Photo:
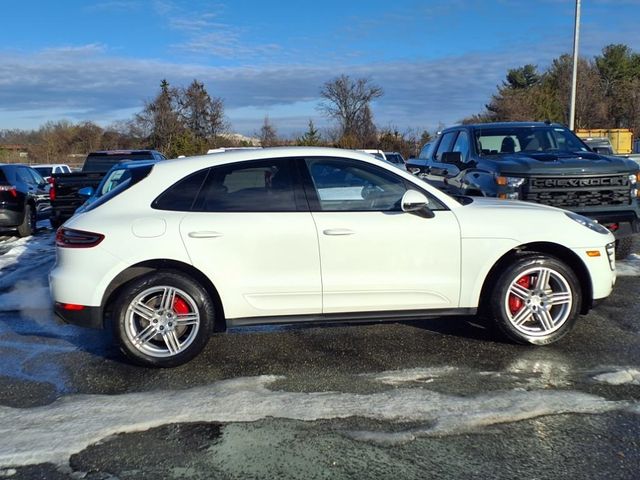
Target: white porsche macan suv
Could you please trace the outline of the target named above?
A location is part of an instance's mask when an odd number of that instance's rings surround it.
[[[586,313],[596,301],[609,295],[615,282],[614,238],[605,228],[580,215],[537,204],[481,198],[454,199],[417,178],[367,154],[340,149],[294,147],[231,152],[162,162],[134,170],[130,179],[66,222],[57,232],[57,262],[49,277],[56,313],[69,323],[113,330],[123,352],[139,364],[164,367],[180,365],[201,352],[212,332],[231,326],[278,323],[421,319],[432,316],[480,314],[492,318],[505,335],[518,343],[547,344],[558,340],[572,328],[579,313]]]

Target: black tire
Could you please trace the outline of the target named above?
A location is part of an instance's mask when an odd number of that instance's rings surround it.
[[[19,237],[27,237],[35,233],[36,229],[36,214],[29,203],[25,205],[23,222],[17,227],[17,232]]]
[[[113,332],[124,355],[137,364],[153,367],[173,367],[186,363],[200,353],[207,343],[215,321],[215,310],[213,302],[204,288],[196,281],[183,273],[175,271],[157,271],[136,279],[125,286],[114,303],[112,322]],[[180,318],[186,323],[180,326]]]
[[[559,340],[573,328],[579,311],[582,299],[580,286],[575,273],[564,263],[557,258],[542,254],[526,254],[514,258],[513,262],[499,275],[491,294],[489,311],[499,330],[509,339],[517,343],[540,345],[550,344]],[[539,281],[544,285],[538,286]]]
[[[616,260],[621,260],[625,259],[632,253],[633,243],[633,237],[629,237],[621,238],[616,241],[615,250],[615,254]]]
[[[56,218],[50,218],[50,224],[53,229],[56,230],[61,226],[64,222]]]

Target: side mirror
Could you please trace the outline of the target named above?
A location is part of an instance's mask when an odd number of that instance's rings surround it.
[[[431,218],[435,215],[428,207],[429,202],[426,196],[422,193],[415,190],[407,190],[403,196],[401,202],[401,207],[404,212],[411,212],[416,213],[427,218]]]
[[[441,160],[443,163],[447,163],[455,165],[461,165],[462,163],[462,156],[461,152],[443,152]]]
[[[94,188],[92,187],[85,187],[78,190],[78,195],[86,199],[90,198],[94,193]]]

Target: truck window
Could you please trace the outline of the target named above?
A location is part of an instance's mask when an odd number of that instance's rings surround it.
[[[451,148],[454,141],[455,137],[458,132],[453,130],[452,132],[448,132],[443,135],[436,152],[436,159],[439,163],[442,158],[442,154],[446,152],[452,152]]]
[[[464,130],[460,131],[458,136],[453,147],[453,152],[461,152],[462,161],[465,162],[467,161],[469,153],[469,138],[468,133]]]

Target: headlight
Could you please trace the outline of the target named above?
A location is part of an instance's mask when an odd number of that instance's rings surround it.
[[[496,181],[498,185],[510,187],[515,188],[520,187],[524,183],[525,179],[520,177],[498,176]]]
[[[564,212],[568,217],[580,224],[598,233],[603,234],[610,234],[609,230],[595,221],[587,217],[571,212]]]

